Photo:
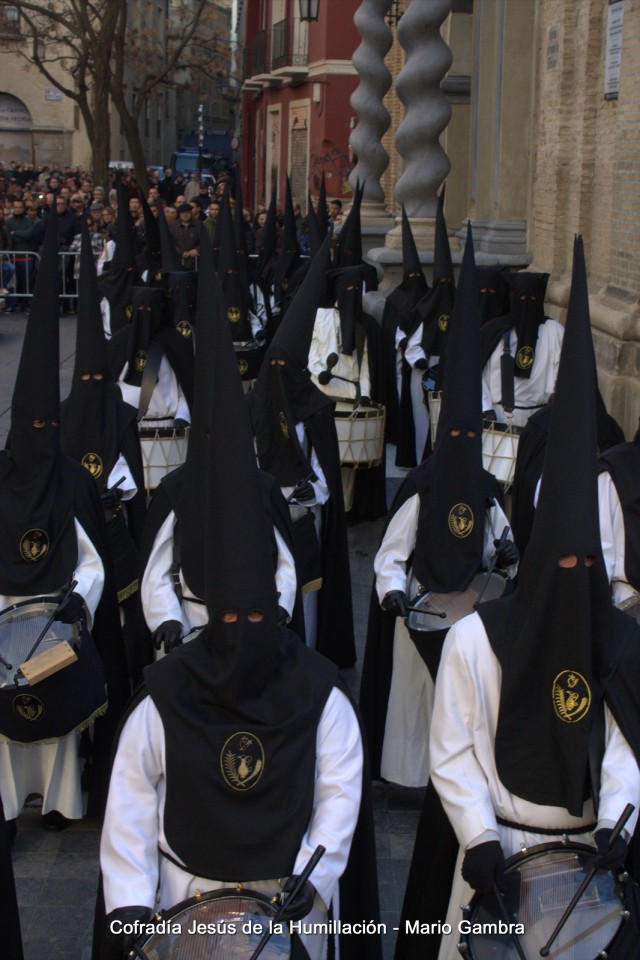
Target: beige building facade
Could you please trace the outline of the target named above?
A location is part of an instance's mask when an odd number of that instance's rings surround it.
[[[477,258],[550,273],[547,313],[563,321],[568,300],[574,234],[583,235],[589,276],[591,318],[597,357],[600,387],[607,405],[630,439],[638,427],[640,403],[640,0],[477,0],[454,3],[440,33],[452,49],[453,62],[441,86],[452,107],[452,118],[440,140],[451,162],[445,206],[449,234],[461,236],[467,219],[472,220]],[[391,158],[381,179],[388,211],[398,213],[393,189],[402,171],[402,160],[394,146],[394,133],[403,118],[403,108],[392,86],[384,101],[393,121],[382,142]],[[395,81],[404,63],[393,25],[394,43],[384,61]],[[398,11],[406,9],[409,0],[399,0]]]

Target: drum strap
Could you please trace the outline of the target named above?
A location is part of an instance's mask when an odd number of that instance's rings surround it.
[[[513,822],[499,816],[496,816],[497,823],[508,828],[530,833],[553,836],[569,836],[592,832],[596,828],[597,823],[586,824],[580,827],[554,828],[546,828]]]
[[[503,350],[500,367],[501,373],[501,404],[504,410],[509,413],[513,411],[515,403],[514,370],[514,361],[511,351],[510,339],[511,337],[511,328],[504,333],[503,340]]]
[[[137,419],[139,423],[144,417],[148,409],[155,386],[157,382],[158,374],[163,355],[163,348],[158,342],[152,341],[149,346],[142,379]]]

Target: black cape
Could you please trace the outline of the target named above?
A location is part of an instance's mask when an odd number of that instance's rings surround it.
[[[152,340],[160,343],[163,352],[174,372],[178,383],[182,389],[190,411],[194,409],[194,382],[195,374],[193,349],[191,345],[191,338],[185,338],[175,327],[163,326],[153,335]],[[127,361],[127,355],[129,339],[129,331],[128,327],[118,331],[109,342],[109,368],[111,377],[117,381]]]

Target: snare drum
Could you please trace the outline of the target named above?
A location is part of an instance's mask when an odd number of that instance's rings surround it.
[[[640,595],[636,593],[616,605],[618,609],[624,612],[640,623]]]
[[[407,629],[422,632],[430,632],[448,629],[465,616],[473,613],[479,603],[502,597],[508,582],[504,576],[495,572],[488,575],[484,573],[476,574],[466,591],[453,591],[449,593],[441,593],[427,592],[411,603],[412,608],[407,618]]]
[[[154,490],[159,484],[163,477],[185,462],[187,451],[189,428],[179,430],[171,427],[148,428],[140,427],[139,434],[144,469],[145,487],[148,493]]]
[[[253,340],[246,342],[234,342],[234,348],[236,355],[240,377],[243,382],[252,382],[257,379],[262,362],[266,352],[266,341]]]
[[[160,915],[159,932],[141,938],[137,944],[149,960],[249,960],[271,923],[274,931],[260,955],[261,960],[288,960],[291,956],[291,940],[287,923],[280,926],[273,924],[277,908],[263,895],[252,890],[232,888],[216,890],[184,901]],[[204,924],[201,928],[193,925]]]
[[[384,435],[386,407],[380,403],[369,406],[358,406],[342,401],[337,401],[334,413],[341,465],[354,468],[371,468],[379,466],[384,456]]]
[[[524,428],[511,424],[492,422],[487,425],[485,421],[482,442],[482,452],[484,469],[493,474],[501,484],[506,493],[513,485],[519,438]]]
[[[29,744],[52,741],[84,728],[97,716],[106,711],[107,703],[104,668],[90,633],[82,623],[67,624],[54,620],[34,653],[34,658],[53,649],[66,641],[76,654],[78,659],[33,685],[15,672],[28,656],[58,604],[56,598],[46,597],[38,600],[28,600],[12,605],[0,614],[0,740]]]
[[[526,958],[537,958],[581,883],[593,865],[596,851],[585,844],[570,842],[565,844],[549,843],[537,845],[508,859],[505,866],[503,903],[510,923],[523,925],[524,932],[514,931]],[[631,924],[625,906],[627,881],[618,878],[611,871],[599,870],[570,915],[550,950],[549,960],[590,960],[603,956],[626,958],[631,955],[622,941],[631,936],[630,944],[637,943],[638,932],[628,928]],[[469,960],[519,960],[512,934],[499,931],[508,925],[494,895],[476,895],[465,912],[465,919],[460,926],[465,938],[458,948],[461,954]],[[621,928],[627,928],[620,938]]]

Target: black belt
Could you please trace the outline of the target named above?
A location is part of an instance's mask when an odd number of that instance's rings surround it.
[[[597,824],[593,823],[578,827],[556,828],[545,828],[512,822],[504,818],[497,816],[496,820],[498,824],[514,829],[523,831],[529,833],[553,836],[561,836],[565,835],[569,836],[592,832],[596,828]]]

